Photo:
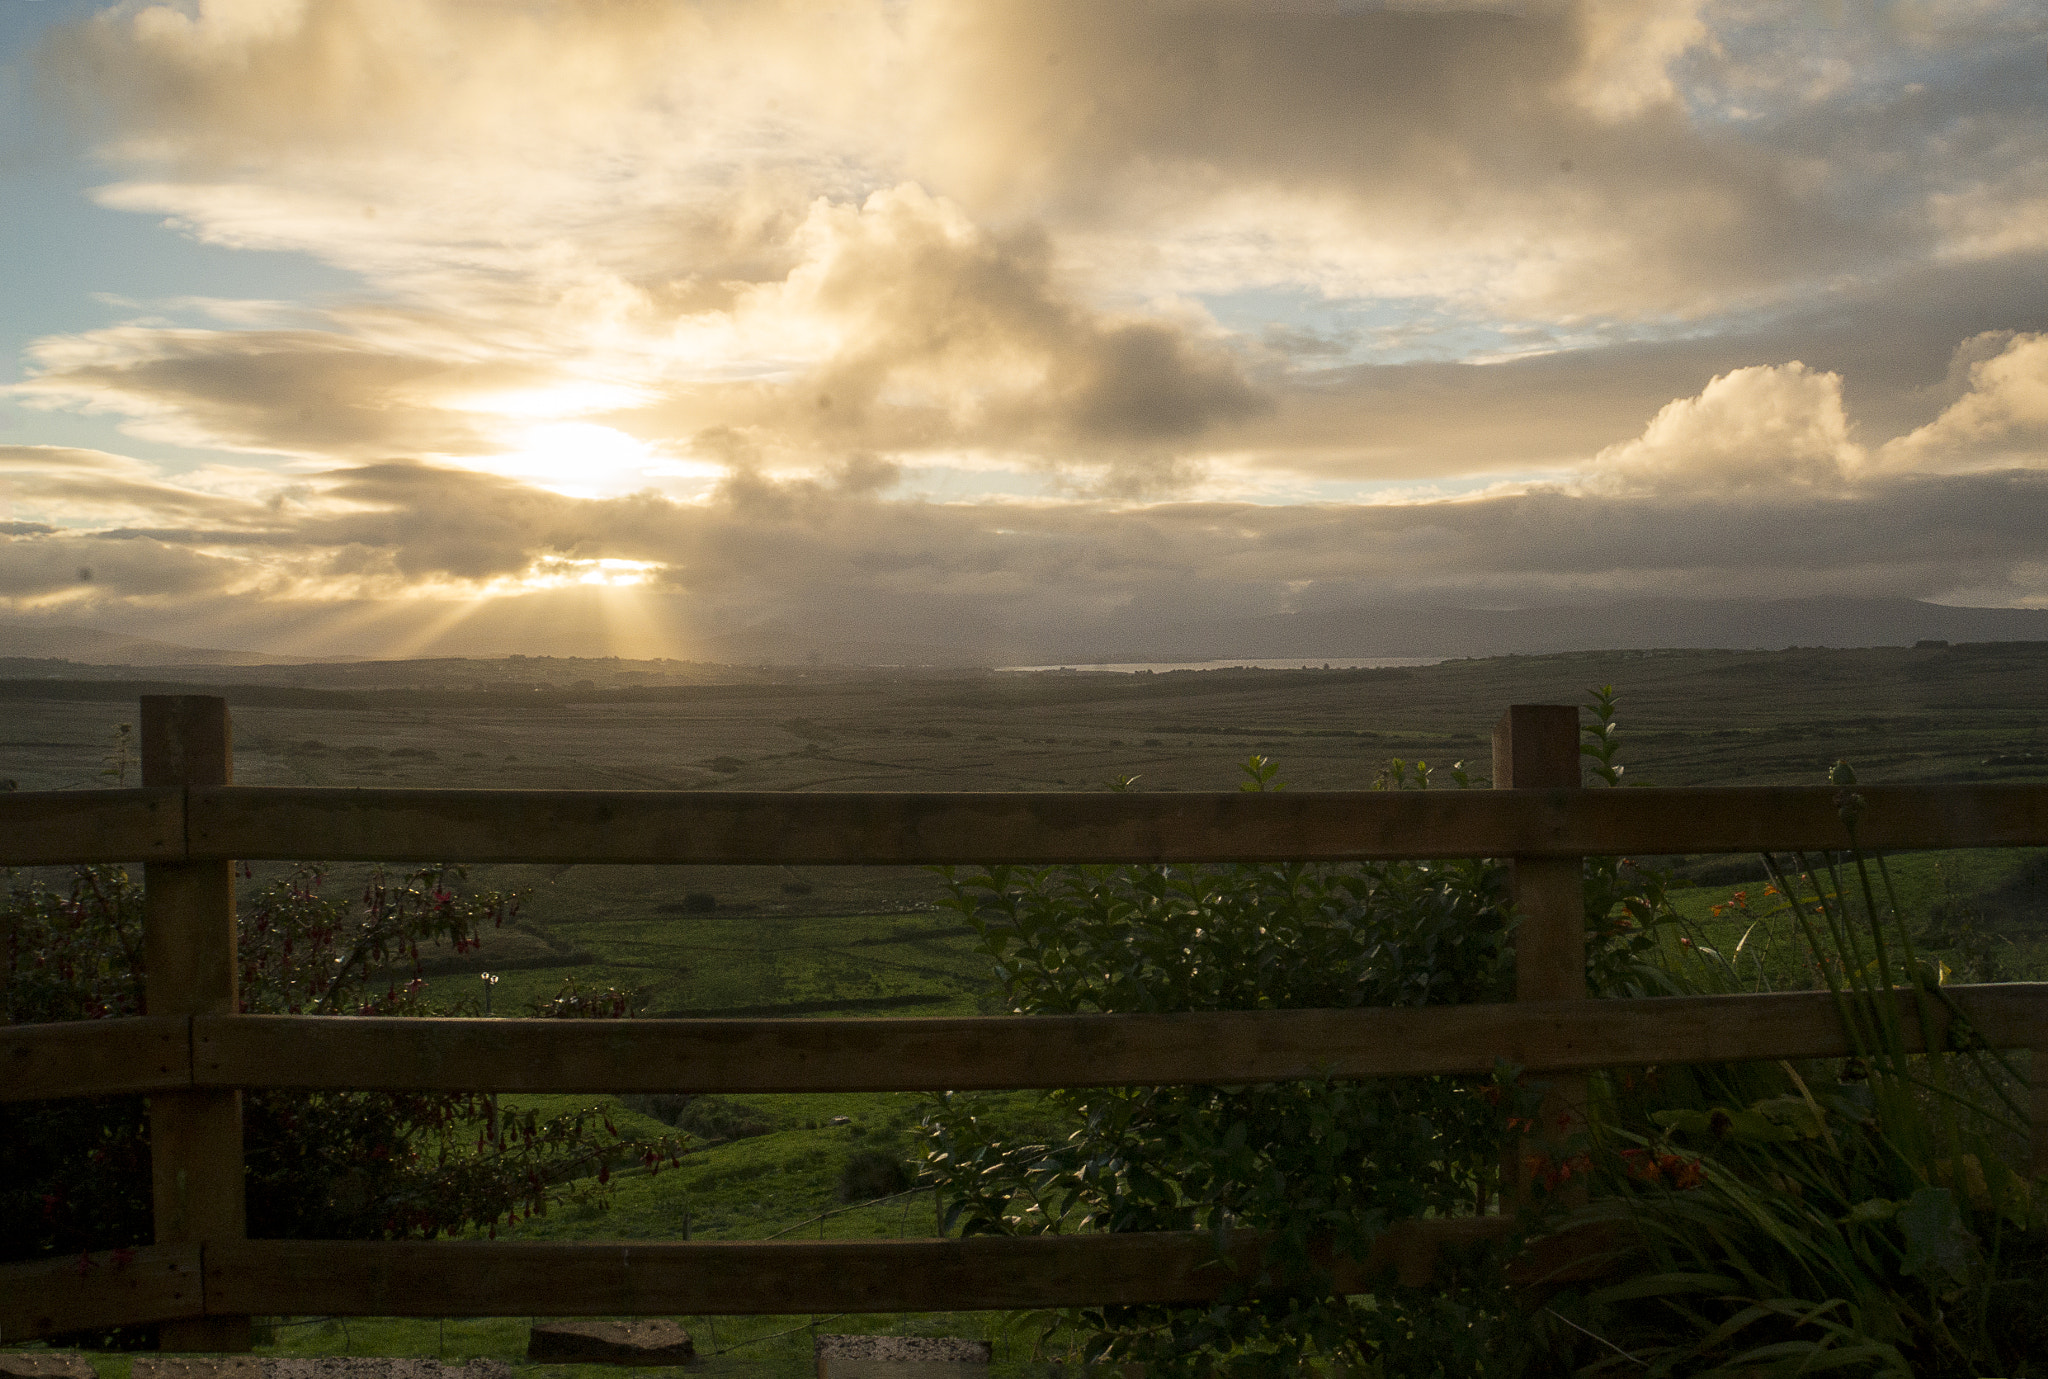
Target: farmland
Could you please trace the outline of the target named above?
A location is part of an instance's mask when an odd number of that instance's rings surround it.
[[[1378,671],[1236,671],[1150,675],[751,675],[746,683],[655,685],[583,677],[587,688],[323,685],[226,687],[235,714],[237,782],[260,785],[757,790],[1090,790],[1127,775],[1139,790],[1233,789],[1244,756],[1272,756],[1292,789],[1362,788],[1393,758],[1486,771],[1490,723],[1507,702],[1579,701],[1590,684],[1620,687],[1629,776],[1667,785],[1813,783],[1836,757],[1852,758],[1864,781],[2048,780],[2048,644],[1906,650],[1623,653],[1510,658]],[[513,1015],[573,982],[631,990],[652,1015],[994,1014],[1003,1003],[970,932],[932,905],[939,883],[918,868],[475,867],[470,884],[523,893],[519,915],[475,952],[428,966],[436,999]],[[703,1146],[674,1171],[622,1175],[609,1212],[572,1207],[516,1228],[532,1238],[700,1238],[758,1238],[796,1229],[813,1238],[930,1233],[929,1195],[896,1196],[867,1207],[849,1166],[908,1160],[922,1099],[910,1095],[836,1095],[617,1105],[623,1128],[658,1129],[649,1114],[679,1115]],[[1978,981],[2048,975],[2048,874],[2040,857],[1986,852],[1896,859],[1901,901],[1954,970]],[[0,773],[25,789],[91,788],[133,770],[109,745],[140,692],[206,688],[155,682],[0,680],[7,716]],[[1724,907],[1733,889],[1768,910],[1752,858],[1674,858],[1679,905],[1713,947],[1786,975],[1787,923]],[[356,1321],[284,1327],[281,1349],[502,1354],[524,1336],[517,1323]],[[992,1318],[838,1318],[826,1329],[995,1327],[1009,1368],[1029,1356],[1028,1331]],[[717,1364],[800,1368],[808,1339],[803,1333],[742,1348]],[[988,1113],[1034,1134],[1060,1129],[1035,1095],[988,1097]],[[736,1319],[691,1325],[728,1345],[793,1323]],[[361,879],[353,867],[329,880],[343,894]]]

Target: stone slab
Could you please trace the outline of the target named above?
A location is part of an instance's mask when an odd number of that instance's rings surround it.
[[[134,1358],[131,1371],[132,1379],[265,1379],[263,1363],[259,1358],[245,1355],[233,1356],[144,1355]]]
[[[816,1355],[894,1362],[943,1362],[988,1365],[992,1358],[992,1342],[965,1338],[874,1335],[820,1335],[815,1338],[814,1351]]]
[[[0,1379],[95,1379],[95,1372],[83,1355],[66,1351],[43,1350],[39,1351],[0,1351]]]
[[[289,1357],[138,1355],[133,1362],[132,1379],[513,1379],[509,1364],[495,1359],[474,1359],[461,1366],[446,1365],[436,1359],[413,1357]],[[20,1379],[41,1379],[32,1375]]]
[[[991,1342],[956,1338],[885,1336],[820,1336],[814,1343],[818,1379],[986,1379],[992,1354]]]
[[[680,1324],[664,1318],[586,1320],[535,1324],[531,1329],[527,1354],[529,1359],[556,1363],[609,1364],[627,1366],[674,1366],[687,1364],[696,1357],[691,1336]]]
[[[474,1359],[460,1366],[442,1364],[438,1359],[418,1357],[278,1357],[263,1360],[263,1379],[512,1379],[510,1364],[497,1359]],[[133,1379],[143,1379],[139,1372]]]

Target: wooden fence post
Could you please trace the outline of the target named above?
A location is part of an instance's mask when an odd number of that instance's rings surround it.
[[[2030,1052],[2031,1108],[2030,1147],[2030,1176],[2036,1179],[2048,1179],[2048,1038],[2036,1043]]]
[[[1520,1001],[1586,998],[1583,869],[1580,858],[1517,857],[1511,861],[1512,897],[1520,919],[1515,938],[1516,996]],[[1492,739],[1494,788],[1578,788],[1581,784],[1579,711],[1572,705],[1512,705],[1495,726]],[[1528,1151],[1560,1158],[1564,1141],[1585,1126],[1586,1080],[1583,1074],[1552,1074],[1536,1134],[1524,1143]],[[1531,1176],[1522,1147],[1510,1147],[1511,1161],[1503,1165],[1503,1210],[1513,1210],[1526,1199]]]
[[[154,1016],[234,1014],[238,1005],[238,972],[233,863],[228,860],[145,864],[144,930],[147,1014]],[[241,1100],[239,1091],[194,1090],[150,1096],[154,1229],[158,1245],[237,1241],[247,1235]],[[144,696],[141,701],[143,785],[202,788],[232,783],[231,725],[224,699],[210,696]],[[252,1346],[249,1317],[209,1316],[162,1323],[159,1345],[165,1351],[246,1351]]]

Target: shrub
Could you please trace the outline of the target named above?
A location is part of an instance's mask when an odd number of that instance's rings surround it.
[[[837,1197],[843,1203],[857,1203],[894,1195],[909,1190],[913,1174],[899,1156],[878,1148],[864,1148],[853,1153],[842,1166],[837,1183]]]
[[[774,1127],[753,1107],[717,1096],[683,1093],[657,1093],[653,1094],[628,1094],[620,1099],[628,1108],[661,1120],[688,1134],[692,1140],[704,1145],[769,1134]]]
[[[621,1139],[597,1108],[546,1119],[504,1111],[494,1096],[464,1094],[258,1090],[243,1098],[250,1235],[289,1238],[420,1238],[496,1229],[566,1198],[605,1201],[612,1165],[635,1157],[653,1167],[679,1153],[679,1142]],[[325,896],[321,868],[303,864],[267,886],[241,909],[241,1009],[268,1013],[409,1015],[434,1013],[420,969],[423,949],[442,943],[461,953],[477,946],[479,929],[514,912],[517,896],[464,892],[460,869],[430,866],[399,877],[375,872],[354,906]],[[120,1097],[18,1104],[0,1122],[0,1258],[18,1259],[140,1245],[152,1239],[146,1098]],[[119,867],[83,867],[64,892],[12,875],[0,908],[0,990],[8,1022],[31,1023],[132,1016],[143,1012],[141,888]]]
[[[1508,1121],[1530,1113],[1541,1093],[1503,1065],[1492,1076],[1068,1090],[1048,1094],[1072,1130],[1064,1143],[1009,1143],[979,1119],[972,1097],[942,1097],[924,1120],[926,1168],[938,1182],[945,1220],[964,1234],[1208,1229],[1223,1243],[1240,1227],[1274,1232],[1277,1288],[1251,1295],[1248,1281],[1214,1308],[1104,1307],[1066,1314],[1087,1337],[1090,1360],[1141,1361],[1166,1372],[1293,1375],[1304,1360],[1335,1360],[1366,1373],[1499,1373],[1530,1345],[1530,1330],[1503,1286],[1498,1257],[1443,1269],[1431,1289],[1388,1288],[1372,1299],[1338,1296],[1312,1261],[1319,1246],[1360,1258],[1383,1229],[1406,1218],[1473,1214],[1496,1193]],[[1132,1012],[1434,1004],[1505,999],[1512,994],[1511,912],[1500,864],[1457,861],[1334,866],[1063,867],[946,873],[949,907],[973,927],[1017,1013]],[[1668,914],[1658,878],[1616,861],[1588,864],[1589,972],[1597,990],[1635,990],[1654,985],[1654,930]],[[1598,771],[1618,784],[1611,694],[1600,697],[1589,747]],[[1380,775],[1380,788],[1430,788],[1429,767],[1395,761]],[[1245,789],[1279,789],[1271,762],[1252,757]]]
[[[1303,1360],[1335,1361],[1364,1374],[1503,1374],[1535,1359],[1547,1371],[1594,1342],[1554,1323],[1537,1325],[1505,1287],[1500,1250],[1442,1259],[1428,1289],[1388,1285],[1370,1299],[1338,1296],[1314,1261],[1321,1247],[1361,1258],[1378,1234],[1399,1220],[1474,1214],[1495,1198],[1509,1122],[1532,1115],[1543,1090],[1503,1064],[1491,1076],[1297,1082],[1259,1086],[1074,1089],[1049,1094],[1071,1131],[1063,1143],[1011,1142],[982,1122],[972,1097],[941,1097],[924,1122],[926,1167],[938,1184],[945,1221],[965,1234],[1207,1229],[1223,1244],[1238,1227],[1274,1232],[1272,1287],[1253,1295],[1248,1278],[1217,1307],[1104,1307],[1064,1314],[1087,1338],[1088,1358],[1143,1362],[1159,1372],[1296,1375]],[[1065,867],[946,873],[949,907],[974,927],[1017,1013],[1165,1011],[1440,1004],[1507,999],[1512,993],[1512,917],[1503,865],[1474,860],[1337,866]],[[1615,858],[1585,862],[1588,983],[1598,995],[1671,990],[1658,960],[1660,929],[1672,919],[1661,875]],[[1622,783],[1613,692],[1595,691],[1583,746],[1594,776],[1611,787]],[[1378,774],[1376,789],[1432,789],[1440,776],[1424,763],[1393,760]],[[1281,789],[1266,758],[1245,762],[1246,790]],[[1446,774],[1458,789],[1471,783],[1456,763]]]

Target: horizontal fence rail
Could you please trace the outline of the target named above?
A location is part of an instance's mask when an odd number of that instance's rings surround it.
[[[1213,1300],[1261,1275],[1270,1241],[1257,1233],[1187,1232],[885,1241],[616,1243],[246,1241],[237,1191],[165,1230],[192,1174],[240,1182],[240,1092],[246,1089],[768,1093],[1210,1083],[1486,1073],[1504,1059],[1570,1092],[1594,1068],[1844,1056],[1855,1050],[1837,1000],[1826,991],[1591,1001],[1584,994],[1577,867],[1549,858],[2048,845],[2048,784],[1861,787],[1853,841],[1834,788],[1536,789],[1250,793],[790,793],[312,789],[234,786],[225,703],[189,695],[143,700],[143,790],[0,794],[0,865],[145,862],[152,1017],[0,1028],[0,1102],[139,1093],[153,1096],[158,1244],[132,1250],[0,1266],[0,1341],[99,1327],[162,1323],[165,1348],[246,1349],[251,1314],[580,1315],[940,1310]],[[231,860],[790,864],[1333,862],[1459,857],[1513,860],[1519,998],[1513,1003],[1433,1007],[919,1019],[537,1021],[234,1015]],[[2048,982],[1893,992],[1908,1048],[1949,1047],[1959,1018],[1985,1045],[2032,1049],[2033,1172],[2048,1175]],[[1515,1221],[1504,1174],[1502,1215],[1396,1224],[1362,1260],[1322,1259],[1340,1290],[1363,1292],[1387,1276],[1424,1283],[1440,1253],[1508,1235]],[[1578,713],[1568,706],[1514,706],[1495,731],[1495,776],[1503,786],[1567,786],[1579,778]],[[1615,1243],[1585,1235],[1538,1240],[1514,1265],[1523,1282],[1567,1275]]]
[[[74,1096],[98,1096],[182,1089],[193,1086],[191,1016],[161,1016],[78,1021],[52,1024],[0,1026],[0,1103]]]
[[[0,1267],[0,1334],[13,1337],[94,1325],[132,1325],[211,1315],[720,1315],[824,1311],[891,1312],[1210,1301],[1258,1276],[1269,1237],[1249,1230],[1235,1233],[1226,1257],[1219,1259],[1214,1236],[1199,1232],[822,1242],[391,1242],[255,1240],[163,1247]],[[1427,1281],[1440,1255],[1504,1238],[1512,1222],[1492,1217],[1402,1222],[1383,1232],[1364,1261],[1317,1253],[1314,1260],[1344,1292],[1363,1292],[1389,1278],[1416,1286]],[[1542,1241],[1516,1263],[1512,1276],[1531,1281],[1570,1277],[1607,1240],[1594,1231]]]
[[[1537,1073],[1777,1058],[1841,1057],[1855,1051],[1834,997],[1825,991],[1385,1008],[928,1018],[547,1020],[258,1015],[165,1017],[0,1028],[0,1102],[188,1088],[251,1088],[486,1091],[503,1093],[632,1092],[751,1093],[1007,1090],[1076,1086],[1261,1083],[1319,1077],[1354,1078],[1490,1072],[1500,1059]],[[1990,1048],[2020,1048],[2048,1042],[2048,982],[1947,987],[1927,998],[1937,1049],[1959,1013]],[[1917,997],[1901,991],[1896,1015],[1908,1051],[1924,1049]]]
[[[1373,859],[1507,856],[1645,855],[1843,849],[1852,842],[1841,817],[1841,792],[1823,787],[1160,793],[859,793],[492,791],[221,786],[96,792],[17,792],[0,795],[0,864],[192,860],[430,861],[572,863],[859,864],[1355,861]],[[2048,846],[2048,784],[1865,787],[1856,842],[1878,849]]]
[[[183,789],[159,787],[121,790],[0,792],[0,866],[66,865],[76,863],[177,861],[186,858],[186,807]]]
[[[78,1331],[153,1324],[205,1315],[202,1245],[149,1246],[0,1266],[0,1342],[10,1343]]]

